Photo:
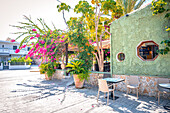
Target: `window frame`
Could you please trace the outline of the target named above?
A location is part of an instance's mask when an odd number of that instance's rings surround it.
[[[141,48],[141,46],[145,43],[154,43],[158,48],[159,51],[159,45],[152,40],[145,40],[147,41],[142,41],[137,45],[136,49],[136,53],[137,57],[143,61],[154,61],[156,58],[157,60],[157,58],[159,55],[160,54],[156,55],[153,59],[144,59],[144,58],[140,56],[139,48]]]

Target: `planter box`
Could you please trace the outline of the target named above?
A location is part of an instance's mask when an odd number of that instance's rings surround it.
[[[63,79],[63,78],[65,75],[65,70],[57,69],[56,70],[56,71],[53,76],[52,79]]]
[[[26,65],[26,63],[23,65],[11,65],[9,62],[9,69],[30,69],[32,67],[30,65]]]

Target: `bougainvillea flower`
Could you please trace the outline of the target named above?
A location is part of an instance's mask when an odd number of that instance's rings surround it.
[[[56,58],[53,59],[56,60]]]
[[[35,46],[37,49],[39,47],[39,43],[38,42]]]
[[[56,52],[52,52],[51,55],[54,55],[55,53]]]
[[[13,40],[12,38],[11,42],[15,42],[14,38]]]
[[[39,37],[41,36],[38,34],[36,34],[37,39]]]
[[[50,45],[47,45],[46,48],[50,48]]]
[[[45,44],[45,41],[43,40],[42,39],[41,44]]]
[[[29,39],[34,39],[36,37],[32,37]]]
[[[51,48],[54,49],[56,47],[54,46]]]
[[[57,41],[57,40],[53,42],[55,43],[59,42]]]
[[[51,56],[51,59],[53,59],[53,56]]]
[[[15,52],[16,53],[20,52],[20,50],[18,49],[16,49]]]
[[[28,57],[28,55],[26,55],[25,59],[29,58]]]
[[[54,62],[52,59],[51,62]]]
[[[36,31],[36,29],[32,29],[32,31]]]
[[[64,36],[60,37],[62,38],[66,37]]]
[[[51,48],[50,52],[54,51],[52,50]]]
[[[60,37],[61,36],[56,37],[59,39]]]
[[[66,41],[63,40],[60,41],[61,43]]]
[[[22,48],[25,48],[26,46],[27,45],[23,45]]]
[[[55,66],[54,69],[57,69]]]
[[[51,42],[53,42],[53,39],[51,39]]]

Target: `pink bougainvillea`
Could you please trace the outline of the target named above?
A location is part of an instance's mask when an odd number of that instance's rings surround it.
[[[36,31],[36,29],[32,29],[32,31]]]
[[[17,49],[16,48],[15,53],[19,53],[20,51],[21,50]]]
[[[40,34],[36,34],[35,38],[36,36],[37,38],[40,37]]]
[[[15,42],[14,38],[13,40],[12,38],[11,42]]]
[[[36,37],[32,37],[29,39],[34,39]]]

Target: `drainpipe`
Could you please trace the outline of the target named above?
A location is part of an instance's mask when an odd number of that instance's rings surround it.
[[[110,71],[111,69],[111,77],[113,77],[113,49],[112,51],[113,47],[112,34],[111,32],[110,39],[110,46],[111,44],[110,49],[110,54],[111,62],[110,65],[111,63],[110,69],[111,67]],[[113,27],[110,27],[110,31],[112,31],[111,28]]]

